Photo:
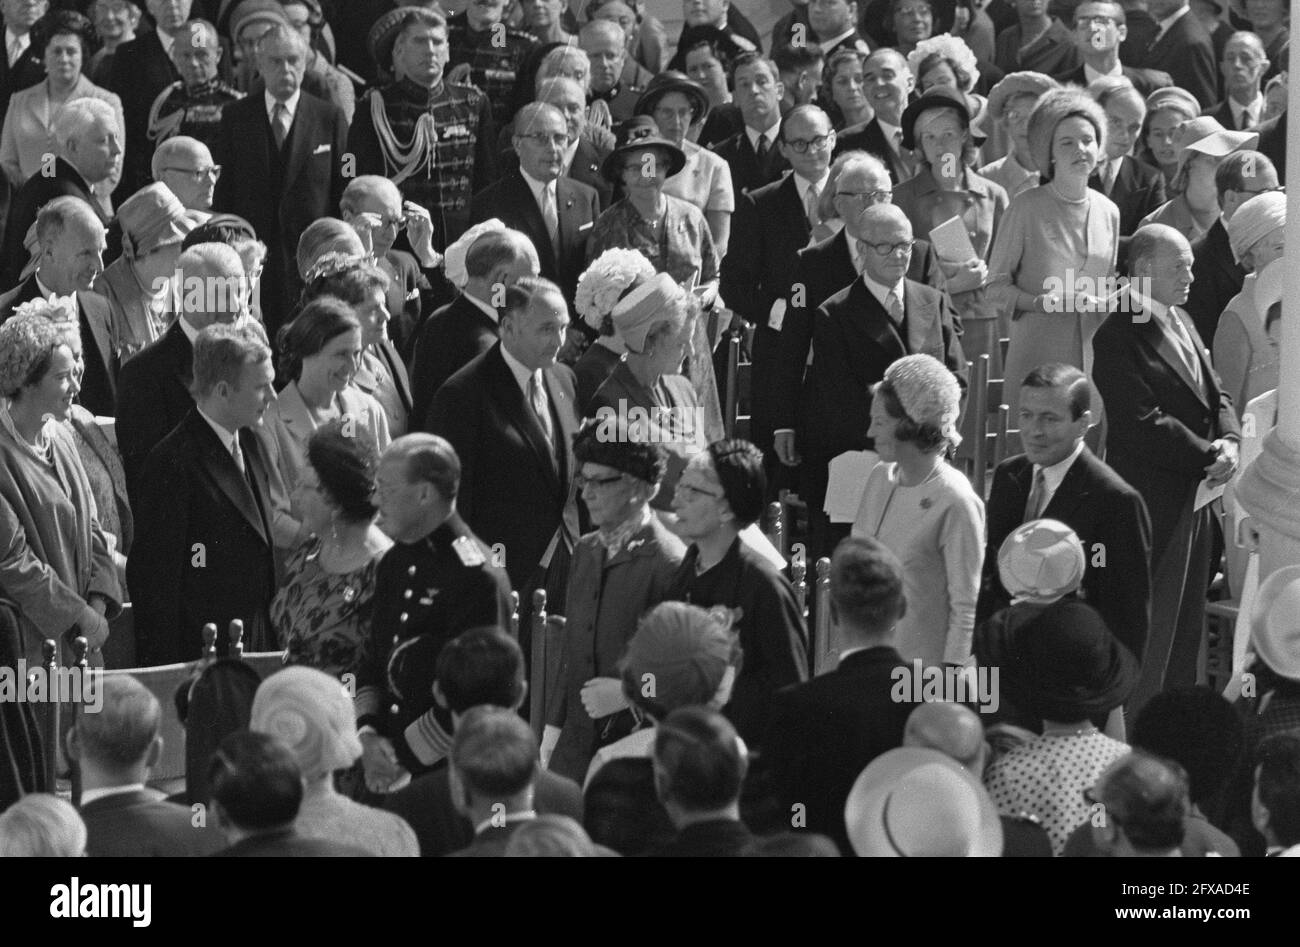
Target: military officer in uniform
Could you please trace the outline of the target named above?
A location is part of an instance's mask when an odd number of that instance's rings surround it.
[[[444,758],[450,746],[451,719],[436,703],[432,693],[437,657],[445,644],[470,627],[495,626],[508,630],[511,610],[510,586],[503,570],[493,564],[493,552],[470,531],[455,511],[461,465],[449,442],[437,436],[420,433],[397,438],[384,453],[377,475],[377,504],[380,510],[379,526],[396,541],[380,562],[376,578],[372,624],[357,676],[356,710],[367,785],[374,792],[392,791]]]
[[[512,108],[516,96],[515,86],[525,61],[537,46],[537,40],[529,33],[508,26],[504,21],[506,0],[472,0],[464,10],[446,18],[450,56],[448,65],[450,81],[471,84],[487,94],[492,104],[492,116],[499,128],[513,117]]]
[[[624,30],[618,23],[606,20],[593,20],[582,27],[579,39],[580,47],[588,56],[590,67],[590,95],[592,103],[603,102],[607,106],[612,122],[616,125],[634,116],[636,103],[654,77],[628,53]]]
[[[441,252],[468,228],[470,197],[495,179],[496,156],[488,96],[476,87],[443,79],[449,53],[446,19],[439,12],[416,7],[399,7],[377,20],[369,37],[371,52],[381,69],[392,76],[370,91],[359,104],[348,136],[347,151],[355,157],[355,175],[374,174],[390,178],[401,190],[403,197],[429,210],[434,223],[434,250]]]
[[[157,143],[178,135],[194,137],[212,149],[218,140],[222,111],[226,105],[243,97],[242,93],[220,79],[218,68],[222,51],[215,29],[207,21],[195,20],[187,24],[177,35],[171,51],[172,60],[182,78],[166,88],[156,97],[150,110],[147,135],[151,153]]]

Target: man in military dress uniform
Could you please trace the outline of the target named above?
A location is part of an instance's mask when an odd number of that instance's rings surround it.
[[[579,39],[580,47],[588,56],[590,67],[590,96],[593,103],[600,101],[606,104],[614,125],[628,120],[635,114],[636,103],[654,77],[628,53],[625,32],[618,23],[605,20],[593,20],[582,27]]]
[[[452,81],[470,83],[487,94],[492,105],[492,116],[499,128],[513,117],[511,110],[515,99],[516,78],[520,75],[524,62],[537,45],[537,40],[527,32],[509,27],[504,21],[506,0],[472,0],[463,11],[447,17],[447,29],[450,52],[449,73]]]
[[[428,209],[434,224],[434,248],[440,253],[468,227],[470,197],[496,178],[489,99],[473,86],[443,80],[449,53],[446,19],[438,12],[415,7],[399,7],[377,21],[370,34],[370,48],[378,65],[393,76],[368,93],[359,104],[349,134],[347,150],[355,159],[354,175],[375,174],[390,178],[401,189],[403,197]]]
[[[242,99],[244,94],[220,79],[218,69],[222,51],[215,28],[204,20],[194,20],[187,24],[176,36],[171,52],[171,58],[182,78],[166,88],[155,98],[149,114],[147,136],[151,155],[157,143],[178,135],[193,137],[212,149],[217,143],[223,109],[228,103]]]
[[[455,511],[461,465],[449,442],[439,437],[420,433],[397,438],[384,453],[376,478],[381,527],[396,541],[378,565],[371,629],[357,677],[356,711],[367,785],[376,793],[400,787],[408,775],[424,772],[444,757],[450,747],[451,719],[434,701],[432,690],[438,655],[445,644],[469,628],[485,626],[510,627],[510,587],[504,571],[492,565],[492,551],[472,533]]]

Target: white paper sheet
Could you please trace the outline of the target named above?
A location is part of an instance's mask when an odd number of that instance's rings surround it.
[[[861,502],[867,479],[871,471],[881,460],[875,451],[854,451],[840,454],[831,461],[829,467],[829,479],[824,510],[833,523],[851,523],[856,517]]]

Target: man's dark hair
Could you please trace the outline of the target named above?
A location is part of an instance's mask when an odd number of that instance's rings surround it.
[[[1136,749],[1111,766],[1102,777],[1096,796],[1105,808],[1105,816],[1117,824],[1135,849],[1148,852],[1166,851],[1181,845],[1184,837],[1188,806],[1187,774],[1178,763]]]
[[[565,298],[562,291],[554,282],[541,277],[522,277],[506,289],[504,303],[499,309],[501,320],[512,319],[518,314],[525,312],[536,297],[549,293]]]
[[[904,612],[905,604],[902,566],[896,556],[883,544],[871,537],[849,537],[838,543],[831,560],[830,584],[832,605],[841,618],[857,628],[884,632],[894,625]]]
[[[734,728],[720,713],[693,705],[673,711],[656,728],[654,755],[661,798],[673,802],[686,811],[709,811],[725,808],[738,800],[747,768],[747,763]]]
[[[1085,373],[1075,366],[1059,363],[1046,363],[1033,368],[1021,383],[1024,388],[1066,388],[1072,419],[1077,421],[1091,407],[1091,386]]]
[[[459,715],[474,707],[484,705],[513,709],[520,700],[525,682],[523,653],[518,643],[498,627],[488,626],[466,630],[443,647],[437,659],[436,680],[450,710]]]
[[[270,735],[242,730],[227,736],[220,744],[209,765],[208,782],[212,798],[234,826],[245,831],[267,831],[290,825],[297,816],[303,796],[301,771],[291,750]]]
[[[765,65],[773,82],[780,82],[779,70],[774,62],[760,52],[751,50],[742,53],[731,60],[728,75],[729,87],[734,89],[735,77],[739,69],[758,63]]]
[[[737,529],[743,529],[758,521],[763,513],[767,485],[762,452],[750,442],[739,439],[725,439],[709,444],[708,451],[714,468],[736,522]]]
[[[48,44],[58,35],[73,35],[79,40],[83,62],[83,69],[89,67],[89,59],[95,48],[95,30],[89,18],[74,10],[58,8],[50,10],[32,26],[31,39],[33,45],[41,54],[42,60]]]
[[[1256,788],[1260,802],[1269,813],[1269,826],[1279,844],[1287,848],[1300,843],[1300,737],[1293,733],[1274,734],[1262,742],[1257,750],[1258,766],[1256,776]]]
[[[825,62],[825,54],[820,45],[816,44],[805,44],[800,46],[782,46],[774,50],[771,57],[779,73],[788,73],[803,70]]]
[[[1215,799],[1235,765],[1243,746],[1243,724],[1230,703],[1220,693],[1203,686],[1190,686],[1167,690],[1153,696],[1137,715],[1131,735],[1131,745],[1179,763],[1188,773],[1190,800],[1198,806],[1205,806]]]
[[[1276,174],[1276,167],[1268,156],[1259,151],[1245,150],[1231,153],[1223,158],[1217,166],[1215,173],[1215,183],[1220,205],[1222,205],[1229,190],[1245,194],[1248,177],[1257,177],[1265,171],[1272,171]]]

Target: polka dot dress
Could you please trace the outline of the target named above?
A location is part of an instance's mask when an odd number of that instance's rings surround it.
[[[1055,734],[1041,736],[1011,751],[991,766],[985,780],[987,789],[1001,814],[1014,817],[1027,814],[1036,818],[1049,835],[1054,855],[1060,855],[1071,832],[1090,818],[1091,806],[1082,795],[1111,763],[1130,752],[1130,747],[1099,732],[1081,734]]]

